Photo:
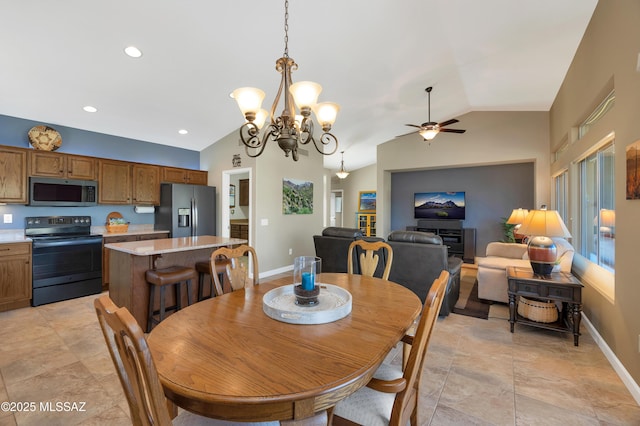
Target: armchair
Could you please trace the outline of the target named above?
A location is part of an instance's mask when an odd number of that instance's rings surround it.
[[[441,237],[431,233],[416,231],[392,231],[387,238],[387,243],[393,248],[394,256],[389,279],[408,288],[418,295],[423,303],[424,302],[431,284],[440,274],[444,270],[448,271],[450,275],[441,309],[439,314],[445,316],[451,312],[459,298],[461,259],[448,255],[448,248],[443,243]]]

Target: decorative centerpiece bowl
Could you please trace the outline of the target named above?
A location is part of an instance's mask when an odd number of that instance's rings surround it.
[[[300,306],[314,306],[318,304],[318,296],[320,292],[320,287],[316,285],[312,290],[307,290],[303,289],[302,283],[293,287],[296,300],[296,304]]]

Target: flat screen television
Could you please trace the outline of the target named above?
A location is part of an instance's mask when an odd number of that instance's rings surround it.
[[[424,219],[461,220],[465,220],[465,192],[423,192],[419,193],[414,193],[414,214],[415,218]]]

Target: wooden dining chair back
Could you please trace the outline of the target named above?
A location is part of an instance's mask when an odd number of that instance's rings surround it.
[[[234,248],[224,247],[218,248],[212,253],[210,259],[212,271],[219,270],[216,266],[223,262],[227,263],[224,269],[225,273],[220,275],[216,274],[213,275],[214,289],[216,296],[222,295],[226,292],[239,290],[248,286],[250,281],[255,285],[259,284],[259,274],[258,259],[255,251],[251,246],[245,245],[241,245]],[[252,264],[252,279],[250,280],[249,273],[249,260]],[[229,284],[228,288],[223,285],[226,280]]]
[[[393,259],[393,250],[390,245],[383,241],[374,241],[356,240],[350,243],[348,254],[348,274],[354,274],[354,252],[356,252],[356,261],[360,274],[373,277],[381,262],[385,263],[381,278],[388,279],[390,272]],[[380,259],[382,255],[382,260]]]
[[[416,329],[414,336],[405,336],[403,341],[411,345],[408,360],[402,371],[387,364],[382,364],[366,387],[362,388],[338,404],[329,417],[336,417],[332,424],[340,425],[342,418],[358,424],[373,426],[378,425],[406,426],[409,421],[412,426],[418,426],[418,404],[421,380],[429,342],[444,296],[449,277],[448,271],[443,270],[439,277],[435,279],[428,293]]]
[[[182,411],[178,417],[176,407],[166,399],[148,346],[141,328],[127,309],[117,307],[107,294],[94,300],[97,316],[110,354],[115,366],[130,409],[131,423],[135,426],[168,426],[172,424],[202,426],[229,426],[229,422],[203,417],[187,411]],[[327,411],[322,411],[313,416],[299,420],[246,423],[247,425],[262,426],[318,426],[327,424]]]
[[[171,419],[163,390],[161,385],[142,330],[134,318],[126,308],[118,308],[108,296],[104,295],[95,300],[94,304],[100,325],[112,359],[114,363],[130,409],[132,425],[171,425]]]

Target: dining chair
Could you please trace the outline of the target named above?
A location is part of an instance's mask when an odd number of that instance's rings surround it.
[[[360,274],[373,277],[377,269],[380,262],[380,255],[383,255],[384,270],[382,276],[383,279],[388,279],[390,272],[393,259],[393,250],[390,245],[383,241],[374,241],[356,240],[350,243],[348,254],[348,273],[353,275],[353,253],[359,251],[358,249],[362,250],[357,259]],[[384,252],[386,250],[386,256]]]
[[[228,291],[223,287],[224,277],[226,277],[230,285],[230,291],[235,291],[246,287],[249,281],[249,260],[251,260],[253,267],[252,281],[254,286],[259,283],[259,276],[258,259],[255,251],[251,246],[245,245],[241,245],[234,248],[225,247],[221,247],[212,252],[210,259],[212,271],[222,270],[218,266],[223,263],[227,263],[224,269],[225,274],[214,274],[213,279],[216,296],[221,295]]]
[[[408,361],[405,366],[392,366],[388,364],[382,364],[367,385],[337,404],[329,416],[334,425],[346,424],[345,420],[363,425],[372,426],[380,425],[405,426],[409,421],[412,426],[418,426],[418,405],[421,379],[428,345],[443,300],[443,296],[449,279],[448,271],[443,270],[439,277],[435,279],[426,298],[420,318],[414,336],[406,335],[402,341],[411,345]]]
[[[175,406],[165,396],[148,346],[141,328],[126,307],[118,308],[107,294],[94,300],[97,317],[110,354],[115,366],[130,409],[131,422],[135,426],[167,425],[220,426],[230,426],[240,424],[244,426],[314,426],[327,425],[327,411],[322,411],[311,417],[302,420],[238,423],[205,417],[183,410],[176,416]]]

